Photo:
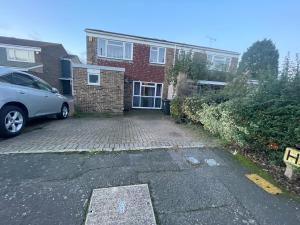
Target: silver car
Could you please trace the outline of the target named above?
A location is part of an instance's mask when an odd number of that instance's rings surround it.
[[[5,137],[12,137],[20,134],[25,125],[27,120],[36,117],[51,115],[56,115],[58,119],[64,119],[68,117],[69,111],[68,99],[60,94],[59,94],[57,89],[53,88],[43,80],[27,73],[4,68],[0,68],[0,136]]]

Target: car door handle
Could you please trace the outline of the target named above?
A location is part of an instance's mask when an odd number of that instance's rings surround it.
[[[46,98],[50,96],[46,95],[43,97],[47,97]]]
[[[21,91],[17,91],[21,94],[25,94],[25,92],[20,90]]]

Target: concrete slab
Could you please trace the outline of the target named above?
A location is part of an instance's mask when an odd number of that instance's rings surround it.
[[[171,214],[199,210],[206,210],[212,208],[228,207],[237,203],[234,197],[221,182],[213,177],[211,171],[210,173],[204,168],[197,170],[187,170],[179,172],[175,171],[169,171],[157,173],[147,173],[139,174],[139,180],[144,183],[150,183],[151,190],[154,189],[151,193],[154,208],[160,213],[167,214]]]
[[[108,188],[94,189],[92,195],[88,211],[86,220],[85,225],[141,225],[139,224],[148,225],[156,225],[156,223],[149,192],[148,185],[146,184],[141,184],[139,185],[135,185],[114,187]]]

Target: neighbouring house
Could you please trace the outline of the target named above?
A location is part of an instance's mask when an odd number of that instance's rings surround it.
[[[217,81],[200,80],[198,80],[196,86],[197,84],[197,93],[201,94],[202,93],[208,90],[216,90],[224,88],[225,85],[227,85],[227,82]]]
[[[77,56],[68,54],[62,44],[53,43],[31,40],[0,36],[0,67],[7,67],[22,71],[26,71],[48,82],[52,86],[58,89],[62,93],[66,95],[72,95],[72,88],[71,63],[81,63]]]
[[[77,68],[73,76],[74,82],[74,91],[75,103],[84,111],[96,111],[100,112],[111,111],[117,111],[121,109],[128,110],[133,108],[160,109],[162,105],[162,99],[172,95],[169,95],[173,88],[168,88],[167,79],[167,74],[169,69],[175,62],[176,58],[185,52],[192,52],[192,54],[205,54],[212,70],[235,71],[238,63],[239,53],[231,51],[175,42],[158,39],[137,36],[92,29],[86,29],[87,61],[87,65],[81,65],[80,73]],[[109,108],[113,106],[115,100],[117,106],[113,110]],[[123,99],[123,106],[120,105],[120,99]],[[113,92],[107,87],[113,87]],[[98,106],[93,105],[95,102],[99,103]],[[121,96],[114,96],[118,93]],[[101,107],[102,103],[106,107]],[[106,101],[110,101],[108,105]],[[123,85],[120,82],[122,79]]]

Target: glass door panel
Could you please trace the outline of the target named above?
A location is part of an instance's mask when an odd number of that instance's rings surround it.
[[[161,108],[161,100],[163,99],[159,98],[155,98],[155,108]]]
[[[142,86],[142,90],[141,95],[144,96],[154,96],[155,94],[155,87]]]
[[[140,98],[142,97],[138,96],[133,96],[133,107],[140,107]]]
[[[146,108],[153,108],[154,106],[154,98],[150,97],[141,97],[141,107]]]
[[[150,83],[146,82],[134,81],[133,86],[133,92],[132,107],[135,108],[146,108],[159,109],[161,108],[162,92],[162,84],[158,83]]]
[[[160,96],[161,98],[162,94],[162,84],[157,84],[156,91],[156,96]]]
[[[134,82],[134,95],[140,95],[140,82]]]

